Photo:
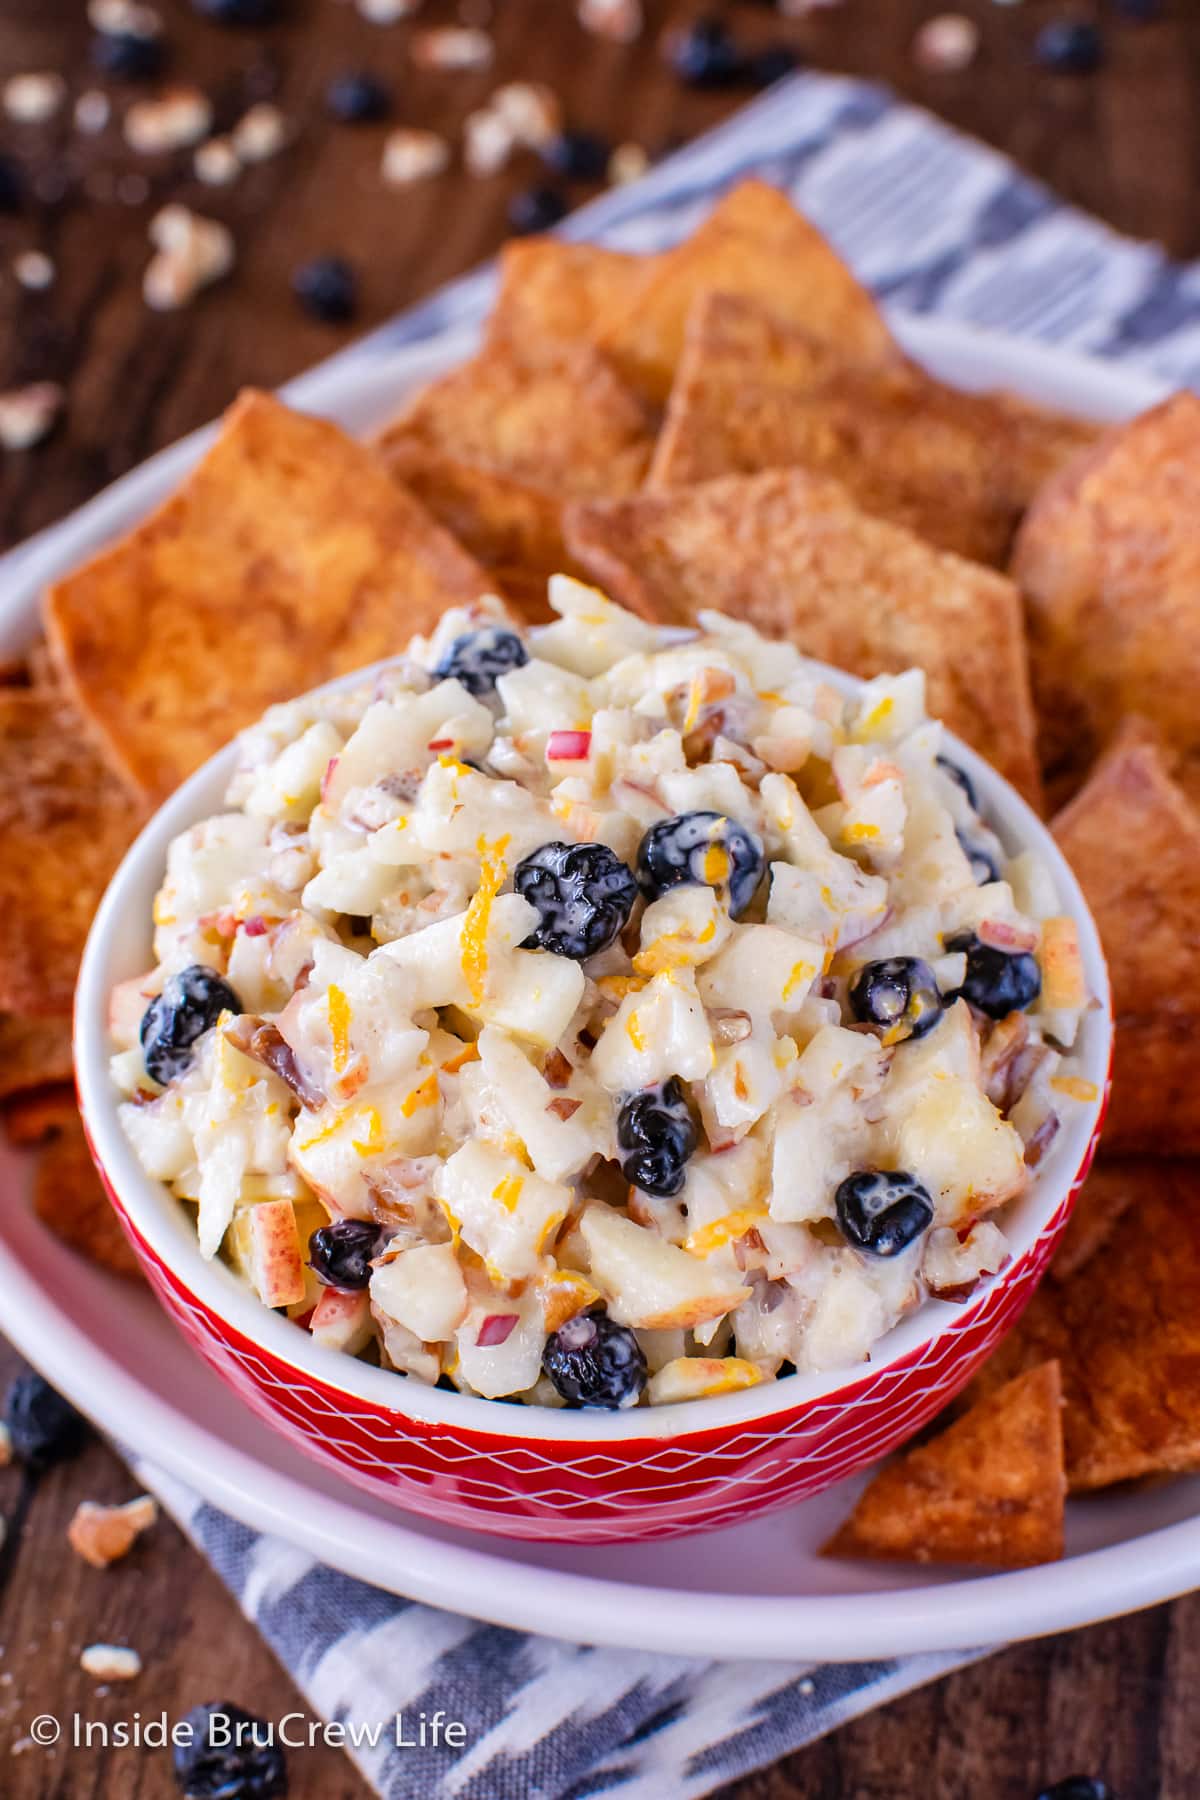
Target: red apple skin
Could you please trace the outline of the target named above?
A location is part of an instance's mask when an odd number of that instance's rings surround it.
[[[253,1283],[264,1304],[270,1307],[287,1306],[302,1300],[305,1294],[304,1269],[294,1210],[290,1200],[263,1201],[253,1208],[249,1222],[250,1260]]]
[[[308,1324],[313,1339],[328,1348],[351,1355],[357,1354],[369,1340],[371,1329],[370,1298],[367,1290],[349,1291],[326,1287]]]

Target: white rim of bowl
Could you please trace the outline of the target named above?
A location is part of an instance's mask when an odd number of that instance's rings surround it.
[[[575,1444],[685,1437],[756,1422],[834,1394],[902,1359],[966,1319],[994,1290],[1014,1277],[1078,1175],[1091,1141],[1108,1074],[1113,1029],[1107,972],[1096,929],[1074,875],[1041,820],[1007,782],[953,734],[945,732],[945,748],[972,778],[989,821],[1009,852],[1030,848],[1045,860],[1064,908],[1078,927],[1087,986],[1099,1005],[1086,1015],[1080,1041],[1082,1075],[1095,1084],[1099,1098],[1075,1108],[1016,1206],[1024,1216],[1016,1229],[1006,1228],[1012,1260],[964,1305],[928,1299],[880,1340],[867,1363],[820,1374],[795,1374],[742,1392],[614,1413],[523,1406],[518,1425],[511,1405],[427,1386],[314,1343],[307,1333],[263,1306],[251,1288],[223,1263],[201,1258],[192,1221],[165,1186],[144,1174],[118,1121],[118,1096],[108,1073],[107,999],[115,982],[138,972],[137,967],[113,968],[117,940],[131,917],[150,927],[150,903],[163,875],[167,845],[178,833],[220,808],[237,749],[236,739],[196,771],[149,820],[114,874],[88,934],[76,993],[74,1035],[78,1095],[93,1149],[140,1235],[197,1300],[279,1360],[353,1398],[419,1421],[502,1438],[531,1438]],[[324,694],[359,685],[394,658],[310,690]],[[810,665],[846,694],[862,688],[857,678],[810,659]]]

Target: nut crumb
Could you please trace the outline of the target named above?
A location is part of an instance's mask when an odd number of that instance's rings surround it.
[[[644,27],[642,0],[579,0],[577,16],[581,25],[594,35],[619,43],[627,44],[637,40]]]
[[[471,175],[485,177],[496,173],[506,165],[517,144],[516,136],[508,122],[490,107],[471,112],[463,123],[463,164]]]
[[[35,124],[46,121],[57,113],[65,99],[66,87],[61,76],[51,71],[17,74],[5,82],[2,96],[4,113],[15,122]]]
[[[142,1672],[142,1662],[137,1652],[127,1647],[98,1643],[87,1646],[82,1652],[79,1660],[80,1666],[85,1672],[102,1681],[119,1681],[133,1679]]]
[[[491,109],[507,122],[519,144],[527,148],[539,151],[561,134],[563,127],[563,111],[561,103],[553,90],[543,84],[515,81],[503,85],[497,89],[490,103]]]
[[[921,69],[937,72],[957,72],[965,69],[973,62],[978,52],[981,36],[979,27],[974,21],[962,14],[944,14],[933,17],[920,27],[913,41],[913,59]]]
[[[494,55],[493,41],[487,33],[476,28],[462,27],[444,27],[425,30],[414,36],[411,47],[412,60],[420,67],[445,70],[473,70],[489,67]]]
[[[196,147],[193,158],[193,167],[196,178],[208,185],[217,186],[229,185],[238,178],[242,165],[229,137],[213,137]]]
[[[250,108],[233,129],[230,139],[234,153],[243,163],[253,163],[266,160],[277,154],[285,145],[288,135],[287,123],[280,109],[268,102],[260,102]]]
[[[212,106],[206,95],[199,88],[184,86],[167,90],[159,97],[134,103],[125,115],[124,134],[129,147],[141,154],[156,154],[192,146],[207,136],[212,126]]]
[[[616,147],[608,163],[607,178],[611,185],[624,185],[639,178],[646,173],[650,165],[649,155],[642,146],[628,141]]]
[[[55,278],[56,271],[54,263],[49,256],[39,250],[28,250],[17,255],[13,262],[13,272],[20,286],[32,291],[42,291],[51,286]]]
[[[92,28],[103,35],[135,37],[144,41],[160,37],[162,30],[162,19],[157,9],[141,0],[88,0],[87,17]]]
[[[390,185],[401,186],[440,174],[449,165],[450,149],[445,139],[433,132],[403,127],[390,133],[385,142],[382,155],[381,172],[383,180]]]
[[[143,280],[143,297],[152,310],[175,310],[189,303],[199,291],[231,270],[234,260],[234,242],[229,229],[219,222],[201,217],[180,204],[173,203],[161,209],[150,223],[149,236],[157,252],[147,267]]]
[[[371,23],[381,25],[389,25],[412,16],[419,10],[422,0],[356,0],[357,10],[364,19]]]
[[[67,1528],[67,1536],[72,1549],[93,1567],[104,1568],[127,1555],[138,1537],[156,1522],[158,1515],[157,1502],[147,1494],[120,1506],[108,1506],[88,1501],[80,1502]]]
[[[62,409],[65,397],[62,387],[54,382],[44,381],[0,393],[0,446],[8,450],[22,450],[33,447],[47,437]]]
[[[105,129],[111,117],[111,107],[108,97],[100,89],[87,89],[78,96],[74,109],[74,124],[78,130],[90,135],[97,134]]]

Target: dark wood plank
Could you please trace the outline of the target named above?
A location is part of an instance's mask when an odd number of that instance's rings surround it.
[[[463,118],[502,78],[544,80],[562,96],[571,123],[660,152],[722,118],[739,96],[681,91],[657,55],[659,33],[695,14],[694,0],[649,0],[646,37],[628,48],[597,43],[577,30],[571,0],[506,0],[495,8],[496,67],[484,75],[417,75],[405,56],[410,27],[372,28],[349,5],[293,0],[284,23],[265,33],[231,34],[197,18],[182,0],[164,0],[177,75],[206,87],[227,124],[250,97],[273,94],[299,132],[293,148],[224,191],[188,179],[186,158],[146,165],[122,149],[115,124],[99,141],[74,137],[65,121],[34,129],[0,121],[0,148],[21,158],[31,195],[22,217],[0,217],[0,386],[45,376],[69,388],[67,419],[41,449],[0,459],[0,548],[62,515],[150,452],[215,414],[244,383],[276,384],[494,251],[504,237],[509,196],[538,175],[531,157],[484,181],[453,174],[425,189],[386,190],[376,174],[385,127],[334,127],[320,101],[331,73],[366,64],[395,83],[397,120],[456,134]],[[133,1485],[118,1461],[100,1446],[31,1487],[18,1469],[0,1470],[0,1512],[24,1520],[4,1558],[0,1614],[0,1792],[14,1800],[153,1800],[172,1791],[162,1754],[9,1752],[38,1712],[181,1716],[196,1700],[226,1695],[272,1718],[300,1705],[291,1684],[210,1571],[166,1521],[126,1564],[104,1574],[86,1568],[65,1548],[64,1526],[79,1498],[127,1498]],[[1200,1675],[1200,1599],[1005,1653],[861,1720],[767,1772],[726,1789],[721,1800],[890,1800],[918,1792],[940,1800],[1018,1800],[1075,1768],[1104,1774],[1124,1800],[1183,1800],[1196,1792],[1195,1686]],[[1200,8],[1168,0],[1157,23],[1137,25],[1103,4],[1107,66],[1089,80],[1053,79],[1032,66],[1035,31],[1060,9],[1049,0],[1002,7],[989,0],[955,0],[984,32],[979,62],[959,75],[919,70],[910,48],[919,23],[943,8],[933,0],[851,0],[790,23],[747,0],[724,9],[747,42],[788,41],[815,66],[875,78],[1012,154],[1028,169],[1123,230],[1159,239],[1180,256],[1200,252],[1195,176],[1200,144]],[[232,278],[179,315],[152,315],[139,296],[149,218],[163,198],[174,195],[233,226],[240,256]],[[60,68],[75,93],[92,84],[84,10],[77,0],[8,0],[0,42],[0,78],[33,68]],[[363,308],[353,330],[320,326],[297,311],[288,284],[297,263],[329,250],[348,256],[362,272]],[[82,1645],[106,1637],[135,1644],[146,1662],[139,1682],[101,1697],[76,1665]],[[355,1800],[366,1791],[338,1752],[317,1750],[293,1761],[293,1791],[303,1800]],[[47,294],[25,294],[8,273],[13,254],[35,244],[54,256],[59,278]],[[450,0],[428,0],[420,25],[453,21]],[[144,198],[117,188],[129,172],[147,174]],[[0,1379],[17,1365],[0,1354]]]

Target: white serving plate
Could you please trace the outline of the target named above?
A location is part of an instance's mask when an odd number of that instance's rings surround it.
[[[400,1594],[511,1626],[609,1645],[759,1660],[867,1659],[907,1652],[970,1648],[1089,1623],[1184,1593],[1200,1582],[1200,1477],[1072,1501],[1064,1562],[1040,1569],[966,1578],[930,1569],[824,1561],[818,1547],[849,1508],[860,1482],[849,1483],[782,1513],[725,1531],[661,1543],[592,1548],[500,1542],[403,1516],[348,1487],[262,1428],[183,1341],[149,1295],[88,1266],[55,1241],[18,1199],[29,1170],[23,1154],[0,1147],[0,1180],[10,1199],[0,1211],[0,1278],[4,1330],[21,1351],[103,1429],[250,1526],[279,1535],[343,1571]],[[935,373],[962,386],[1008,386],[1031,397],[1104,419],[1123,418],[1162,397],[1159,383],[1097,361],[933,321],[898,320],[895,328],[906,347]],[[173,486],[205,441],[201,432],[154,459],[0,566],[0,653],[29,641],[41,585],[141,515]],[[285,389],[288,399],[365,432],[391,417],[408,391],[466,354],[469,336],[381,356],[342,359]]]

